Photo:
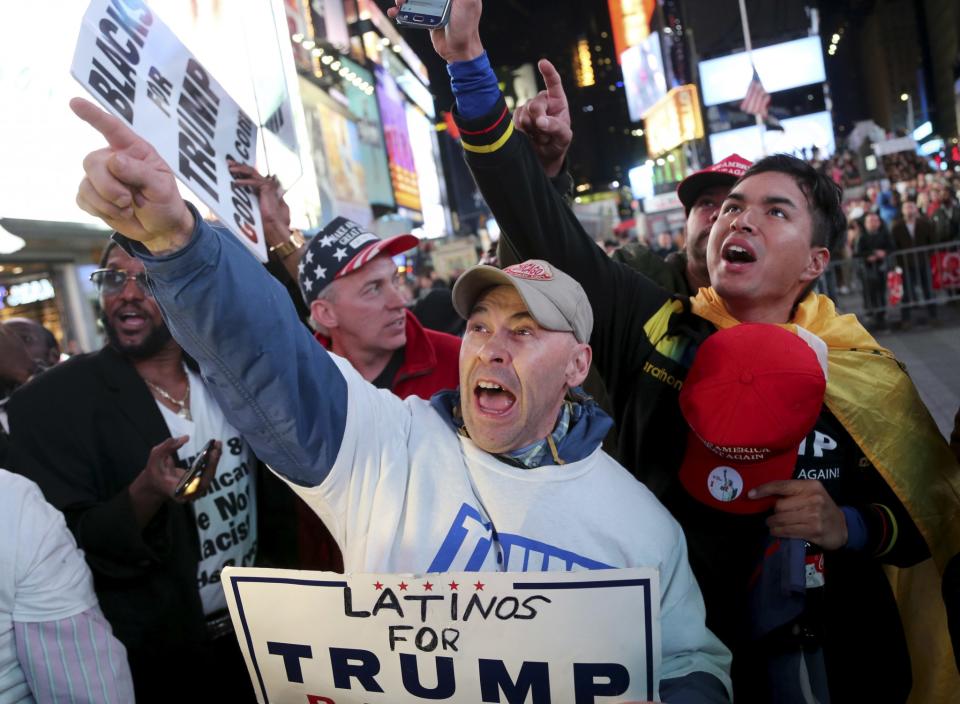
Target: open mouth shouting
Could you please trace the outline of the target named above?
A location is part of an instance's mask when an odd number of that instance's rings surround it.
[[[117,322],[117,330],[126,334],[134,334],[141,331],[147,326],[148,322],[147,316],[141,311],[131,308],[126,308],[117,313],[114,317]]]
[[[515,394],[503,387],[500,383],[490,380],[480,379],[474,388],[474,396],[479,411],[485,415],[497,417],[507,415],[514,407],[516,403],[516,398]]]
[[[721,250],[721,257],[725,264],[725,268],[731,271],[739,271],[746,270],[749,266],[757,261],[757,256],[755,251],[749,242],[741,238],[730,238],[724,244]]]

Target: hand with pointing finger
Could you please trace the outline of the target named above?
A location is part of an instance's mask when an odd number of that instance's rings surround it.
[[[748,496],[755,499],[770,496],[778,496],[773,513],[766,521],[773,537],[802,539],[819,546],[825,550],[836,550],[846,545],[848,538],[846,519],[842,511],[828,494],[822,483],[816,480],[783,480],[766,483],[750,491]]]
[[[542,58],[538,63],[538,68],[544,80],[546,88],[531,100],[516,109],[514,116],[514,124],[518,130],[527,134],[531,141],[535,152],[548,177],[554,177],[560,173],[572,139],[571,121],[568,104],[559,74],[550,61]]]
[[[84,99],[75,98],[70,101],[72,111],[102,134],[109,146],[88,154],[83,163],[85,176],[78,189],[77,204],[85,211],[101,219],[110,227],[132,239],[141,242],[152,252],[166,252],[178,249],[188,242],[194,226],[193,216],[177,190],[174,174],[152,146],[133,132],[127,124]]]

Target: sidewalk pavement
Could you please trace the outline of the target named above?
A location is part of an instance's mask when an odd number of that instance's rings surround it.
[[[952,306],[940,306],[940,326],[919,325],[905,331],[894,330],[874,333],[878,342],[892,351],[905,366],[920,394],[944,436],[949,438],[960,403],[960,310]]]

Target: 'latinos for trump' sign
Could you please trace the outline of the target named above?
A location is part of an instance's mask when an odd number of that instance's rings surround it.
[[[419,576],[388,574],[355,575],[230,567],[222,575],[228,604],[259,702],[266,703],[339,704],[427,702],[572,702],[581,703],[650,700],[656,699],[660,656],[658,573],[654,568],[541,573],[444,573]]]
[[[267,260],[258,200],[248,188],[235,185],[229,172],[226,159],[252,164],[255,159],[259,128],[172,32],[142,0],[93,0],[84,15],[70,72],[103,107],[127,123],[137,134],[150,143],[174,172],[261,261]]]

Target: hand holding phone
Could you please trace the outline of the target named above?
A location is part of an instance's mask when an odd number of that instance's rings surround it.
[[[221,451],[219,442],[211,438],[204,446],[194,459],[190,467],[181,478],[174,490],[173,497],[177,499],[189,499],[198,494],[206,479],[209,484],[208,475],[212,475],[219,461]]]
[[[399,9],[395,17],[396,22],[401,25],[426,29],[436,29],[445,26],[450,18],[451,0],[406,0]]]
[[[388,9],[387,14],[405,26],[409,25],[434,30],[430,32],[431,41],[437,54],[448,63],[472,60],[484,54],[484,48],[479,36],[479,24],[482,11],[482,0],[430,0],[430,2],[444,2],[443,12],[439,14],[441,21],[436,24],[427,24],[426,21],[416,22],[416,16],[424,13],[416,13],[412,23],[406,21],[400,22],[400,14],[410,14],[411,8],[418,7],[423,0],[394,0],[395,6]],[[430,17],[438,17],[436,13]]]

